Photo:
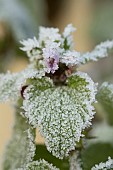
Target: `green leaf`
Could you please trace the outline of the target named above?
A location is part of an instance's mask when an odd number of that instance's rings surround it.
[[[3,169],[4,170],[14,170],[21,167],[25,164],[29,163],[33,158],[35,154],[35,146],[34,142],[35,138],[35,130],[27,123],[25,118],[24,118],[17,112],[15,115],[15,124],[13,128],[13,132],[12,137],[9,144],[7,146],[6,151],[4,156]]]
[[[99,102],[100,102],[102,106],[105,110],[107,118],[108,121],[110,125],[113,125],[113,85],[111,84],[109,84],[106,82],[102,84],[97,95],[97,98]]]
[[[40,161],[35,161],[30,163],[26,165],[22,168],[15,169],[18,170],[59,170],[59,169],[55,167],[51,164],[50,164],[44,160],[38,160]]]
[[[91,169],[95,164],[99,164],[100,162],[104,162],[108,159],[109,155],[112,159],[113,157],[113,146],[109,144],[105,143],[104,144],[102,143],[95,143],[97,144],[93,144],[88,147],[82,151],[81,157],[82,157],[83,166],[83,170],[91,170]]]
[[[57,167],[62,170],[62,169],[65,170],[69,170],[69,164],[68,159],[65,159],[61,160],[55,157],[49,152],[47,150],[45,145],[36,145],[36,151],[34,159],[35,161],[41,159],[43,159],[50,163],[51,163]]]
[[[41,133],[44,137],[45,139],[45,143],[49,152],[50,152],[55,156],[61,159],[62,159],[66,156],[68,156],[71,150],[75,150],[76,145],[79,141],[82,135],[82,131],[86,128],[91,125],[91,121],[94,115],[92,103],[95,102],[95,84],[87,74],[78,72],[74,75],[68,79],[67,86],[55,87],[49,87],[45,84],[44,80],[40,86],[36,83],[30,87],[30,86],[26,89],[25,94],[25,99],[23,103],[23,108],[25,111],[25,115],[29,120],[30,123],[36,127],[39,126],[40,128]]]

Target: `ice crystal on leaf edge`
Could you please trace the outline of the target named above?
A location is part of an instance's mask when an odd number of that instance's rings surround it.
[[[113,168],[113,159],[110,158],[112,157],[108,157],[108,160],[105,162],[104,163],[102,162],[97,165],[97,163],[93,168],[92,166],[91,170],[112,170]]]
[[[25,165],[24,167],[16,169],[14,170],[35,170],[33,169],[38,170],[60,170],[54,166],[51,164],[50,164],[46,161],[42,159],[43,160],[35,161],[34,161],[30,163]]]

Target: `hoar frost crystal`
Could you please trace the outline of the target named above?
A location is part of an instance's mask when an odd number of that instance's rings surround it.
[[[85,73],[78,71],[77,72],[77,68],[83,64],[92,61],[96,61],[101,58],[106,57],[108,50],[113,48],[113,41],[107,41],[95,47],[94,51],[83,54],[73,49],[73,41],[72,32],[76,30],[70,23],[64,30],[62,34],[59,33],[59,29],[55,28],[49,28],[39,27],[39,38],[34,37],[33,39],[24,40],[20,43],[24,46],[20,49],[26,52],[30,62],[29,66],[24,70],[19,73],[15,73],[11,74],[10,72],[0,75],[0,101],[5,101],[9,99],[9,98],[15,100],[20,104],[21,103],[20,108],[21,106],[20,113],[17,117],[20,116],[23,122],[25,121],[24,131],[28,130],[30,136],[32,136],[30,133],[38,127],[41,133],[45,140],[45,144],[49,152],[56,157],[60,159],[69,156],[70,152],[76,150],[76,147],[79,142],[84,136],[84,130],[90,127],[92,119],[95,113],[93,104],[96,102],[95,96],[97,92],[97,86],[89,76]],[[11,165],[12,160],[8,160],[8,155],[10,158],[10,150],[7,152],[6,150],[7,158],[5,161],[7,161],[7,165],[4,163],[4,169],[14,170],[17,169],[26,170],[33,169],[35,166],[38,170],[41,166],[44,169],[58,169],[50,164],[43,160],[32,162],[33,160],[34,150],[28,149],[26,150],[27,145],[22,151],[28,151],[32,154],[26,152],[26,160],[30,159],[27,163],[25,160],[21,161],[21,155],[19,159],[17,151],[17,160],[14,165]],[[18,133],[15,131],[19,128],[20,133],[18,135],[22,139],[26,135],[21,127],[21,122],[15,130],[14,128],[14,133]],[[32,140],[28,137],[29,142],[32,146],[29,147],[33,149],[35,145]],[[10,148],[14,150],[12,145],[9,144]],[[29,155],[33,155],[30,157],[29,159]],[[17,118],[16,122],[19,120]],[[72,165],[75,167],[80,167],[76,166]],[[18,141],[19,137],[16,140]]]

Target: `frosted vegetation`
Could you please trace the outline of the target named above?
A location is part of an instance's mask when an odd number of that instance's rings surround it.
[[[0,74],[0,101],[5,102],[11,100],[16,102],[15,115],[15,124],[13,128],[13,133],[12,138],[6,149],[3,164],[3,170],[57,170],[58,168],[45,160],[41,159],[35,160],[36,155],[35,132],[36,128],[39,128],[41,134],[45,140],[45,145],[48,151],[55,157],[64,161],[64,159],[69,159],[69,170],[84,170],[83,163],[81,157],[81,150],[84,146],[84,141],[87,137],[87,133],[92,124],[92,120],[95,115],[95,109],[94,104],[98,100],[107,110],[110,116],[113,109],[113,86],[105,82],[97,91],[97,83],[94,83],[90,76],[85,73],[76,70],[81,66],[81,65],[92,61],[97,61],[100,59],[108,56],[108,52],[113,48],[113,40],[104,42],[96,46],[93,51],[83,54],[73,49],[73,38],[72,34],[76,29],[70,24],[68,24],[61,35],[58,28],[49,28],[39,27],[39,35],[38,39],[35,37],[31,39],[21,41],[22,46],[20,49],[26,52],[30,63],[26,69],[18,73],[12,73],[8,72],[5,74]],[[101,163],[98,165],[94,165],[91,170],[108,169],[113,169],[113,160],[109,157],[107,163]]]

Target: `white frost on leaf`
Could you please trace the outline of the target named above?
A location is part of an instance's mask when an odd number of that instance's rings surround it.
[[[92,166],[91,170],[112,170],[113,168],[113,159],[110,158],[112,157],[108,157],[108,160],[105,162],[104,163],[102,162],[97,165],[97,163],[93,168]]]
[[[12,138],[7,146],[6,151],[4,156],[3,169],[6,170],[6,169],[10,170],[14,170],[23,166],[23,165],[28,163],[32,161],[35,154],[35,142],[34,144],[35,138],[35,129],[32,128],[26,121],[26,119],[21,116],[20,113],[16,113],[15,116],[15,124],[13,128],[13,131]]]
[[[81,60],[80,55],[80,53],[76,51],[66,51],[66,52],[62,54],[60,58],[60,62],[65,64],[67,64],[65,65],[70,67],[71,66],[75,66],[76,64],[76,66],[80,64]]]
[[[60,41],[61,40],[61,36],[59,32],[59,29],[57,28],[53,28],[43,27],[39,27],[39,42],[40,44],[44,43],[47,44],[49,42]]]
[[[91,126],[91,121],[95,113],[94,110],[93,112],[94,108],[92,105],[93,102],[95,102],[95,98],[96,88],[94,83],[88,75],[84,73],[77,73],[73,75],[73,76],[68,79],[68,86],[54,87],[49,86],[44,89],[44,84],[42,90],[35,84],[30,87],[30,85],[25,91],[25,99],[23,103],[23,108],[25,111],[25,115],[28,119],[31,124],[36,127],[39,126],[40,128],[41,134],[44,136],[46,145],[48,150],[55,156],[60,158],[61,160],[64,156],[68,156],[69,152],[70,151],[75,149],[76,145],[76,144],[80,139],[82,135],[82,131],[87,127]]]
[[[103,101],[103,102],[106,101],[106,104],[107,102],[109,103],[111,101],[111,103],[113,103],[113,84],[110,84],[108,82],[105,82],[101,85],[101,87],[99,88],[98,96],[99,100]],[[108,102],[109,101],[109,102]]]
[[[23,168],[19,168],[15,170],[60,170],[54,166],[51,164],[50,164],[46,161],[42,159],[42,160],[32,162],[26,165],[25,164]]]
[[[23,51],[30,51],[35,48],[39,47],[39,43],[37,39],[36,38],[35,36],[33,39],[23,40],[19,42],[25,47],[23,47],[19,48]]]
[[[110,84],[106,82],[104,82],[100,87],[97,95],[97,99],[104,109],[106,113],[107,119],[108,117],[108,121],[112,126],[113,124],[113,84]]]
[[[42,91],[46,91],[45,90],[53,87],[53,83],[51,79],[46,77],[42,78],[44,79],[38,79],[31,84],[33,85],[28,86],[24,92],[24,96],[25,100],[23,102],[22,110],[23,109],[25,110],[24,114],[26,118],[27,117],[29,121],[29,123],[33,125],[35,128],[37,125],[39,120],[40,123],[41,119],[40,114],[36,114],[38,113],[37,110],[35,110],[37,106],[38,102],[37,104],[37,96],[38,98],[40,94]],[[42,109],[43,111],[43,107],[42,105]],[[35,104],[36,101],[36,106]],[[29,108],[28,105],[30,106]],[[27,106],[28,108],[27,110]]]
[[[35,36],[33,39],[31,39],[20,41],[20,43],[24,46],[20,48],[21,50],[26,52],[31,62],[37,59],[41,59],[43,57],[39,54],[41,53],[41,49],[39,43],[39,42],[36,38]]]
[[[76,30],[75,26],[74,28],[72,24],[68,24],[65,28],[63,34],[63,35],[65,38],[69,36],[75,31],[76,31]]]
[[[84,64],[91,61],[98,61],[100,59],[108,56],[108,51],[112,49],[113,49],[113,40],[110,40],[103,42],[95,47],[93,51],[85,53],[86,54],[81,55],[82,60],[81,64]]]
[[[66,26],[63,33],[61,35],[58,28],[50,28],[40,27],[39,30],[39,37],[37,40],[35,36],[33,39],[30,39],[21,41],[21,45],[22,43],[24,47],[21,47],[22,50],[27,52],[27,54],[31,62],[37,62],[42,63],[42,67],[44,64],[45,58],[43,55],[44,49],[47,48],[48,48],[49,51],[51,48],[51,44],[54,45],[56,52],[56,54],[60,54],[59,57],[59,62],[56,64],[55,64],[55,68],[59,68],[57,67],[58,66],[60,62],[65,64],[68,66],[74,66],[84,64],[91,61],[97,61],[100,59],[108,56],[109,50],[113,49],[113,40],[110,40],[103,42],[95,47],[93,51],[84,53],[85,54],[81,54],[75,50],[76,51],[72,51],[73,42],[73,38],[72,33],[77,29],[73,27],[72,24],[70,24]],[[52,57],[50,56],[49,56],[50,58]]]
[[[42,78],[45,74],[43,70],[37,70],[31,67],[31,65],[29,65],[29,67],[22,71],[18,73],[12,73],[8,72],[5,74],[0,74],[0,100],[1,102],[5,102],[9,100],[9,99],[13,100],[17,100],[20,95],[20,92],[23,85],[25,85],[26,81],[31,78],[31,79],[36,78]]]
[[[0,101],[3,102],[7,101],[10,97],[11,99],[14,98],[14,99],[18,97],[18,95],[17,86],[15,89],[15,85],[17,78],[18,80],[18,73],[13,73],[12,75],[9,71],[7,74],[0,74]]]
[[[38,69],[34,68],[34,67],[32,64],[30,65],[24,70],[19,73],[19,77],[20,77],[18,81],[18,85],[20,81],[21,82],[24,82],[28,79],[38,78],[41,79],[44,75],[45,77],[45,73],[43,69]]]
[[[72,33],[77,30],[76,29],[75,26],[74,28],[72,24],[68,24],[65,28],[63,34],[64,39],[64,43],[66,43],[66,47],[67,45],[70,50],[70,46],[72,49],[73,45],[73,38]]]
[[[73,89],[74,90],[75,88],[78,94],[74,96],[76,96],[76,101],[82,106],[84,107],[80,109],[83,113],[80,115],[83,116],[84,122],[83,129],[84,129],[89,126],[91,125],[91,121],[95,113],[94,108],[92,105],[93,103],[97,102],[95,98],[97,91],[97,83],[95,84],[91,78],[86,74],[88,73],[84,73],[79,71],[75,73],[68,78],[67,82],[69,87]]]

